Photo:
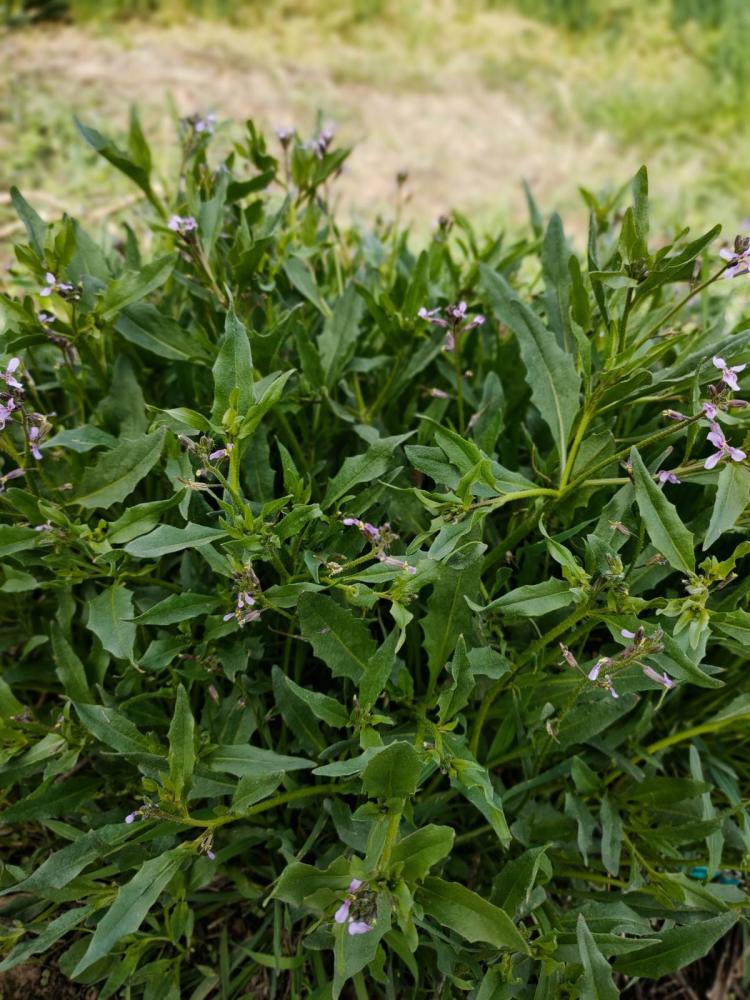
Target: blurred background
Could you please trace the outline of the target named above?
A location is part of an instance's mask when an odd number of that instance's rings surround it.
[[[337,142],[356,146],[337,194],[345,214],[369,218],[394,211],[397,171],[409,171],[403,217],[425,233],[439,214],[456,208],[486,227],[522,218],[526,210],[521,181],[526,179],[544,211],[561,210],[577,244],[585,232],[587,209],[579,188],[614,193],[644,161],[649,166],[658,219],[665,228],[723,223],[731,237],[749,216],[750,139],[746,125],[750,92],[750,0],[6,0],[0,7],[0,235],[6,249],[16,227],[6,190],[15,183],[43,215],[55,216],[64,208],[96,225],[113,220],[132,191],[75,133],[73,114],[122,141],[130,105],[136,102],[165,179],[175,167],[173,136],[179,115],[215,113],[219,119],[216,142],[230,148],[232,119],[255,118],[263,127],[296,126],[302,135],[312,134],[318,116],[337,125]]]

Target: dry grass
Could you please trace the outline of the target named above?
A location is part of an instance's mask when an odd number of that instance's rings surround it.
[[[739,191],[714,190],[711,169],[731,138],[704,133],[702,142],[659,140],[660,122],[638,134],[638,101],[646,122],[658,114],[648,95],[663,95],[663,117],[701,71],[677,50],[657,15],[633,46],[604,37],[591,46],[506,10],[477,9],[447,1],[396,5],[391,17],[344,23],[335,4],[326,16],[315,16],[320,4],[297,4],[294,17],[279,17],[279,5],[256,5],[241,27],[221,23],[137,24],[89,28],[57,27],[11,34],[0,40],[0,165],[2,185],[41,191],[40,210],[54,213],[57,202],[84,216],[128,193],[74,136],[72,113],[111,131],[124,128],[129,104],[137,103],[157,149],[168,149],[174,123],[164,111],[172,106],[180,114],[212,109],[224,118],[255,118],[266,126],[295,123],[302,132],[311,129],[317,112],[338,123],[342,140],[357,147],[339,190],[345,211],[369,214],[391,211],[397,170],[410,170],[410,218],[424,231],[439,213],[455,207],[487,223],[519,218],[526,212],[520,182],[527,179],[544,208],[564,210],[576,235],[583,233],[586,217],[578,193],[579,184],[595,189],[627,179],[645,158],[651,166],[652,184],[670,223],[689,214],[695,222],[735,221]],[[0,233],[11,217],[0,207]]]

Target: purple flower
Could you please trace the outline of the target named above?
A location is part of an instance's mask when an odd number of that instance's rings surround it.
[[[32,455],[36,460],[41,461],[43,457],[38,445],[40,437],[40,430],[38,426],[33,426],[29,429],[28,436],[28,441]]]
[[[617,699],[619,698],[619,694],[616,691],[613,685],[610,675],[606,674],[604,678],[604,684],[606,688],[610,694],[612,698]]]
[[[289,146],[294,136],[294,129],[286,126],[280,126],[275,129],[276,136],[284,149],[285,149]]]
[[[374,525],[368,522],[364,522],[358,518],[346,517],[342,519],[342,524],[346,526],[356,526],[370,542],[377,542],[381,541],[381,529]]]
[[[443,390],[434,387],[429,390],[429,395],[435,398],[444,399],[449,399],[449,394]]]
[[[630,630],[626,629],[621,629],[620,633],[622,637],[629,639],[633,639],[636,637],[636,633]]]
[[[208,457],[210,461],[215,461],[223,459],[229,455],[233,448],[233,444],[230,442],[223,448],[218,449],[211,452]]]
[[[18,368],[20,364],[20,359],[17,357],[13,357],[8,363],[4,372],[0,372],[0,377],[9,387],[21,390],[23,389],[22,383],[15,378],[14,373]]]
[[[195,218],[191,216],[183,217],[174,213],[170,218],[167,224],[168,228],[182,236],[194,231],[197,229],[197,222]]]
[[[371,925],[365,921],[351,921],[349,924],[347,929],[350,936],[354,936],[366,933],[371,930]]]
[[[671,409],[666,409],[662,414],[665,418],[676,421],[683,421],[689,419],[686,415],[678,411]]]
[[[588,673],[588,680],[595,681],[598,679],[601,669],[611,664],[611,659],[607,657],[601,657],[594,665]]]
[[[734,246],[734,251],[723,248],[718,252],[723,260],[727,261],[729,265],[724,274],[725,278],[730,279],[750,272],[750,242],[747,238],[737,237]]]
[[[657,472],[657,477],[659,480],[661,487],[667,483],[675,484],[680,484],[681,480],[676,475],[673,471],[667,470],[661,470]]]
[[[719,424],[714,421],[711,425],[711,429],[707,436],[709,442],[713,444],[718,450],[704,461],[704,468],[709,470],[714,468],[721,460],[728,457],[735,462],[741,462],[747,457],[745,452],[738,448],[729,445],[727,442]]]
[[[195,116],[193,127],[196,133],[202,133],[213,134],[216,123],[216,115],[213,113],[208,113],[205,117]]]
[[[734,391],[739,391],[739,387],[737,375],[746,369],[746,364],[732,366],[728,366],[725,360],[715,355],[712,360],[713,365],[722,372],[722,380],[728,387]]]
[[[132,824],[138,817],[138,812],[134,811],[127,815],[123,821],[127,824]]]
[[[206,856],[207,856],[209,860],[214,861],[216,860],[216,854],[211,850],[207,850],[206,852]]]
[[[37,316],[37,318],[41,325],[47,326],[55,322],[56,317],[52,314],[44,311],[40,311]]]
[[[674,681],[665,673],[659,674],[649,666],[645,666],[643,669],[644,675],[653,681],[662,686],[667,690],[670,690],[675,687]]]
[[[432,310],[427,310],[426,307],[421,307],[418,311],[419,318],[441,327],[446,328],[450,325],[448,321],[440,317],[440,309],[436,308]]]
[[[70,293],[73,289],[73,284],[58,281],[55,275],[50,272],[45,272],[45,278],[46,284],[39,292],[40,296],[48,296],[56,291],[62,293]]]
[[[455,337],[454,333],[450,331],[446,334],[442,349],[447,352],[453,351],[455,348]]]
[[[706,417],[710,420],[715,420],[717,415],[717,408],[715,404],[711,402],[707,401],[702,404],[702,409]]]
[[[26,474],[26,470],[21,468],[17,468],[12,470],[0,477],[0,492],[3,492],[7,483]]]
[[[377,557],[380,562],[384,565],[392,568],[396,568],[405,571],[411,575],[417,574],[417,567],[412,565],[407,562],[380,552]]]
[[[5,403],[0,403],[0,430],[4,430],[7,421],[12,419],[12,413],[15,408],[15,403],[12,397],[9,397]]]
[[[370,926],[362,921],[352,921],[350,917],[350,909],[352,904],[355,900],[357,893],[364,883],[359,879],[353,878],[350,882],[346,896],[334,915],[335,922],[339,924],[343,924],[350,920],[349,934],[360,934],[370,929]],[[359,929],[351,931],[352,925]],[[365,930],[360,929],[364,926]]]

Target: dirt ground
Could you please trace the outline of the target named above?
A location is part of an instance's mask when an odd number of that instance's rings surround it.
[[[7,94],[16,110],[0,127],[0,179],[29,185],[18,143],[34,141],[29,131],[51,130],[50,145],[59,142],[59,128],[49,106],[76,113],[110,132],[125,126],[129,104],[137,103],[156,146],[167,145],[172,124],[165,112],[172,102],[180,114],[212,110],[222,118],[254,118],[268,127],[294,123],[302,133],[311,130],[317,111],[337,123],[341,140],[356,147],[339,190],[344,209],[369,215],[392,207],[397,170],[408,169],[411,198],[406,214],[420,227],[429,226],[440,213],[454,207],[484,221],[525,216],[521,179],[527,180],[546,209],[578,205],[577,185],[582,182],[594,187],[607,180],[616,161],[619,181],[639,167],[637,155],[623,163],[605,131],[584,135],[566,124],[562,98],[554,108],[524,97],[524,86],[513,81],[514,60],[522,58],[523,32],[531,32],[536,47],[545,28],[530,28],[511,15],[492,22],[514,41],[498,81],[487,77],[495,64],[473,65],[468,53],[453,53],[441,67],[421,63],[416,49],[413,66],[403,45],[393,53],[394,68],[378,36],[365,52],[359,44],[340,44],[335,54],[320,53],[324,40],[306,48],[300,41],[218,24],[162,27],[128,25],[108,34],[61,26],[11,34],[0,42],[0,95]],[[76,182],[82,153],[66,145],[50,162],[54,173],[38,181],[40,210],[53,213],[61,201],[83,215],[112,190],[97,191],[97,184]],[[577,207],[574,225],[582,230],[585,214]]]

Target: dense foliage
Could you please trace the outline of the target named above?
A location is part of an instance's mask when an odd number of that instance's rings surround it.
[[[741,787],[748,776],[748,584],[746,410],[735,394],[750,334],[724,307],[747,297],[748,241],[718,255],[716,231],[652,245],[645,172],[608,205],[586,192],[592,221],[586,256],[573,255],[557,215],[544,221],[531,197],[528,237],[478,236],[464,218],[440,219],[429,246],[417,255],[396,223],[341,230],[329,198],[346,155],[326,129],[309,142],[282,130],[271,151],[250,122],[224,163],[210,161],[213,118],[182,122],[182,170],[172,189],[152,176],[150,151],[134,115],[126,149],[82,125],[83,138],[143,190],[143,208],[115,241],[100,245],[72,218],[46,226],[17,190],[12,197],[27,230],[4,302],[0,525],[2,631],[3,971],[38,956],[106,997],[453,997],[614,997],[632,978],[661,978],[705,954],[743,916],[750,825]]]

